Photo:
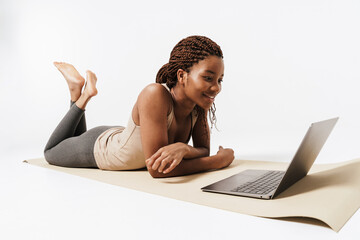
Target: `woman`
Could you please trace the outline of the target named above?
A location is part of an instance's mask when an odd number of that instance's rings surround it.
[[[184,175],[227,167],[234,160],[234,153],[232,149],[225,149],[220,146],[216,155],[209,156],[210,140],[210,133],[206,115],[212,113],[211,124],[216,120],[215,116],[214,99],[220,91],[224,73],[224,67],[222,51],[216,43],[204,36],[190,36],[180,41],[171,52],[169,63],[165,64],[159,71],[156,78],[156,82],[145,87],[139,95],[131,114],[127,127],[105,126],[96,127],[87,131],[84,112],[87,104],[91,98],[97,94],[96,83],[97,79],[94,73],[87,71],[85,88],[82,92],[85,80],[71,64],[55,62],[54,64],[63,75],[68,83],[71,97],[71,108],[59,124],[50,138],[45,148],[45,158],[50,164],[67,167],[93,167],[108,170],[123,170],[147,168],[152,177],[167,177]],[[191,136],[193,140],[193,147],[187,144]]]

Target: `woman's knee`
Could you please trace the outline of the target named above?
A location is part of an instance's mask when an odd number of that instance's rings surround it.
[[[55,154],[52,153],[51,149],[45,149],[44,151],[44,155],[45,159],[49,164],[54,165],[59,165],[59,163],[57,162],[59,162]]]

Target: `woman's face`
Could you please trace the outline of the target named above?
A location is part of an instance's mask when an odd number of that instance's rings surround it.
[[[216,96],[221,90],[221,84],[223,79],[224,73],[224,63],[222,58],[215,56],[210,56],[195,64],[191,67],[189,73],[185,72],[184,79],[184,91],[187,97],[193,101],[197,105],[206,110],[210,109],[214,101]]]

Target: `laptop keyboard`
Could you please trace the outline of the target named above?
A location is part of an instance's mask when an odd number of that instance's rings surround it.
[[[232,190],[234,192],[240,192],[254,194],[266,194],[271,192],[272,191],[277,187],[285,173],[286,172],[278,171],[269,171],[264,174],[254,181],[247,182],[243,184]]]

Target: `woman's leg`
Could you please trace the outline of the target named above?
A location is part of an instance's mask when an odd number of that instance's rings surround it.
[[[81,92],[85,82],[85,80],[75,68],[73,65],[67,63],[61,62],[54,62],[54,66],[59,70],[66,80],[67,83],[69,88],[70,96],[71,100],[70,103],[70,107],[78,100],[81,95]],[[86,125],[85,114],[83,114],[77,126],[75,131],[74,136],[78,136],[85,132],[86,132],[87,128]]]
[[[50,164],[65,167],[84,167],[97,168],[96,162],[93,153],[95,141],[99,135],[111,127],[109,126],[102,126],[91,129],[78,136],[74,136],[77,124],[83,116],[84,110],[79,108],[74,104],[70,109],[54,131],[47,144],[44,151],[45,158]]]
[[[87,131],[87,127],[86,123],[85,112],[84,113],[79,121],[79,122],[75,130],[74,135],[74,136],[78,136]],[[70,106],[70,108],[76,103],[71,101]]]
[[[80,92],[80,96],[59,124],[51,136],[45,148],[44,154],[47,161],[51,164],[70,167],[97,167],[93,154],[93,149],[96,138],[104,131],[111,127],[99,127],[83,133],[81,134],[84,129],[86,130],[84,115],[85,108],[88,101],[97,94],[96,83],[97,80],[95,74],[87,70],[87,83],[83,93],[81,94],[81,81],[76,82],[74,76],[76,73],[81,77],[73,66],[69,64],[61,63],[63,65],[57,66],[67,81],[69,86],[72,101],[76,98],[76,94]],[[82,135],[76,137],[75,133]],[[76,87],[78,91],[75,91]]]

